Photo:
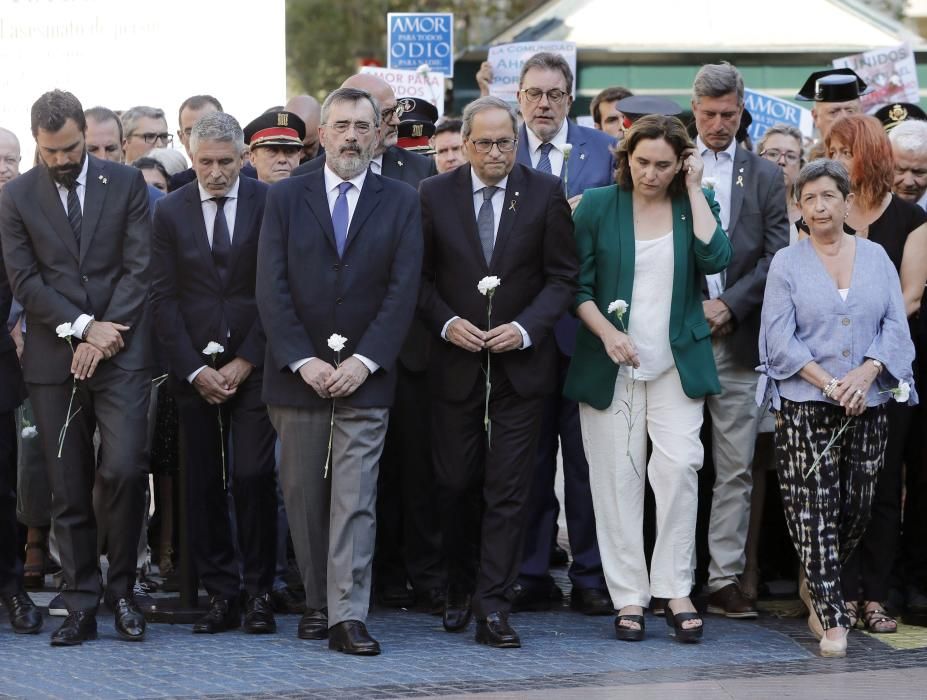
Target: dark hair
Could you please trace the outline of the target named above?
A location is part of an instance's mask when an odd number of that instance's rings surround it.
[[[558,54],[543,52],[539,52],[528,58],[522,66],[519,79],[519,89],[522,87],[526,73],[533,68],[539,68],[545,70],[556,70],[562,73],[566,82],[566,90],[567,94],[572,95],[573,87],[573,74],[569,65],[565,59]]]
[[[208,94],[190,96],[184,100],[180,106],[178,113],[178,126],[180,123],[180,116],[185,109],[198,110],[208,104],[213,105],[217,111],[222,112],[223,108],[218,99]]]
[[[137,159],[130,165],[140,170],[157,170],[164,178],[167,183],[171,179],[165,167],[161,162],[154,158],[145,156]]]
[[[608,103],[634,95],[629,89],[621,86],[616,86],[604,89],[594,97],[590,105],[590,112],[595,124],[601,124],[600,104],[604,102]]]
[[[616,182],[623,190],[633,190],[633,182],[631,177],[629,161],[638,144],[644,140],[663,139],[670,145],[677,157],[681,159],[684,150],[695,147],[683,124],[678,118],[654,114],[638,118],[626,133],[615,152],[616,158]],[[680,169],[670,184],[668,190],[670,197],[685,192],[685,173]]]
[[[891,189],[893,181],[894,156],[889,139],[880,122],[874,117],[861,114],[853,114],[840,117],[832,123],[824,140],[827,151],[835,138],[853,151],[853,162],[849,174],[853,190],[856,194],[860,205],[867,208],[877,205]]]
[[[86,119],[91,119],[96,122],[101,124],[110,121],[115,121],[117,125],[119,134],[119,138],[120,144],[123,140],[123,129],[121,120],[117,114],[111,109],[101,106],[97,106],[86,110],[85,109],[84,114]]]
[[[434,138],[435,137],[443,133],[460,133],[462,130],[463,123],[461,119],[446,119],[435,126]]]
[[[793,195],[796,201],[800,200],[801,191],[806,184],[826,177],[832,179],[845,199],[850,193],[851,189],[850,178],[844,166],[837,161],[828,159],[819,159],[809,163],[802,168],[793,186]]]
[[[68,119],[73,119],[81,132],[86,131],[86,121],[81,103],[72,93],[56,89],[45,93],[31,106],[31,127],[32,135],[36,137],[39,129],[51,132],[57,132],[63,127]]]

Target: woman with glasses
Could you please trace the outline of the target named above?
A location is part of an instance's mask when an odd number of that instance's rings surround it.
[[[892,148],[879,120],[863,115],[849,115],[835,120],[824,141],[828,156],[842,163],[849,172],[852,190],[856,193],[856,200],[846,216],[846,231],[880,244],[888,255],[900,277],[906,313],[909,319],[918,312],[927,276],[927,216],[919,207],[898,197],[891,192],[894,172]],[[889,408],[889,432],[884,465],[878,483],[870,523],[857,551],[844,566],[842,582],[852,626],[859,620],[869,632],[894,633],[898,624],[883,608],[889,592],[889,577],[895,556],[901,525],[902,472],[904,446],[914,411],[906,405],[892,404]]]
[[[732,249],[719,221],[714,195],[701,187],[703,163],[678,118],[650,114],[634,122],[617,149],[617,185],[587,190],[573,218],[581,268],[575,310],[582,322],[566,380],[565,395],[579,402],[584,448],[588,463],[598,542],[609,592],[618,612],[614,629],[619,640],[636,641],[644,639],[644,611],[653,597],[666,599],[666,620],[679,642],[696,642],[702,637],[702,621],[690,599],[698,478],[704,453],[699,436],[705,395],[721,393],[711,345],[710,330],[703,313],[701,286],[705,275],[722,271],[729,263]],[[656,496],[657,538],[648,573],[643,540],[643,504],[647,477]],[[646,457],[648,435],[654,447],[648,464]]]
[[[776,164],[782,169],[786,193],[786,201],[790,225],[790,242],[794,242],[799,237],[799,229],[794,225],[802,216],[792,193],[792,188],[801,168],[804,163],[802,145],[802,133],[795,127],[780,123],[772,126],[763,135],[757,145],[756,152],[762,157]]]

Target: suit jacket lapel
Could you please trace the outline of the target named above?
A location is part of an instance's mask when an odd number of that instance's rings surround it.
[[[739,145],[736,149],[733,163],[730,202],[730,214],[728,224],[728,236],[732,237],[737,227],[737,221],[743,204],[744,194],[744,187],[743,183],[749,175],[747,169],[749,165],[749,159],[745,152]]]
[[[73,256],[75,261],[79,261],[79,252],[76,239],[69,223],[66,212],[63,206],[57,189],[50,175],[46,172],[37,181],[36,193],[40,206],[40,210],[44,212],[51,226],[60,238],[65,247]]]
[[[80,250],[80,260],[82,261],[88,250],[100,218],[108,187],[102,182],[106,175],[104,163],[86,155],[89,160],[82,218]]]
[[[688,284],[688,252],[689,242],[694,234],[692,230],[693,224],[687,197],[674,197],[672,201],[673,222],[674,269],[670,315],[670,328],[671,338],[676,336],[684,317],[685,295]]]
[[[191,235],[207,269],[211,270],[216,283],[221,289],[222,283],[214,264],[210,245],[206,229],[198,185],[194,182],[187,186],[186,197],[187,218],[192,224]]]
[[[473,254],[487,272],[489,268],[483,254],[478,231],[474,206],[473,186],[471,176],[471,169],[469,165],[461,165],[455,172],[457,194],[455,198],[459,211],[460,220],[463,224],[465,238],[470,241]]]
[[[509,175],[504,193],[503,208],[490,263],[490,271],[495,267],[503,254],[503,250],[518,216],[518,207],[523,196],[530,197],[528,193],[521,195],[525,188],[525,182],[521,168],[516,165]],[[472,192],[471,194],[471,206],[472,204]]]
[[[306,199],[311,211],[317,220],[326,239],[329,243],[333,251],[337,254],[337,250],[331,216],[331,212],[329,208],[327,194],[325,188],[324,171],[324,167],[306,176]]]
[[[391,147],[383,153],[381,164],[381,175],[393,179],[404,181],[403,177],[405,165],[399,156],[397,147]]]
[[[254,210],[253,203],[254,190],[250,185],[249,179],[239,175],[240,182],[239,186],[234,228],[232,237],[228,268],[230,273],[228,277],[234,269],[242,247],[253,228],[251,224]]]
[[[566,181],[569,190],[570,183],[579,183],[586,163],[586,138],[581,131],[572,121],[568,121],[568,131],[567,140],[573,147],[569,158],[561,172],[561,180],[566,174]],[[574,189],[567,192],[568,197],[578,194],[574,184]]]
[[[516,162],[531,168],[532,166],[527,134],[526,127],[523,123],[518,132],[518,141],[516,157]]]
[[[619,273],[615,299],[625,300],[628,304],[628,311],[624,320],[624,327],[627,331],[630,316],[630,306],[633,289],[633,281],[635,266],[635,241],[633,217],[633,203],[631,191],[618,188],[619,224],[617,232],[619,257]]]
[[[368,170],[350,223],[344,252],[346,253],[360,233],[366,221],[378,205],[383,187],[381,177]]]

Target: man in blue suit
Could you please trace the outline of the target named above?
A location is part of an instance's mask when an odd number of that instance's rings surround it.
[[[407,184],[375,174],[368,168],[377,142],[380,108],[368,92],[342,87],[329,95],[322,107],[321,140],[327,154],[324,166],[302,177],[289,178],[274,185],[268,193],[258,250],[257,303],[267,339],[263,395],[281,442],[279,473],[297,560],[305,585],[307,609],[297,633],[303,639],[328,639],[330,649],[358,655],[379,655],[381,646],[366,632],[375,534],[378,466],[395,391],[397,358],[415,311],[423,247],[418,194]]]
[[[515,593],[515,610],[547,609],[559,593],[548,572],[559,507],[554,491],[558,440],[562,453],[564,474],[567,526],[573,560],[569,573],[572,584],[571,607],[587,614],[610,614],[614,611],[605,585],[597,542],[588,475],[588,467],[583,450],[577,404],[562,397],[563,380],[574,348],[577,319],[566,314],[554,328],[558,349],[557,373],[549,379],[558,389],[546,399],[535,480],[529,505],[524,557]],[[613,138],[600,131],[579,126],[567,118],[572,102],[573,73],[567,62],[557,54],[538,52],[524,63],[520,77],[518,99],[524,122],[519,131],[517,162],[560,177],[572,202],[588,188],[605,186],[614,183]]]

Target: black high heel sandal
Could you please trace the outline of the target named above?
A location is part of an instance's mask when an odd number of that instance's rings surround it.
[[[617,639],[624,641],[643,641],[645,634],[645,624],[643,615],[636,615],[628,614],[626,615],[618,615],[614,622],[616,635]],[[639,628],[635,628],[624,626],[620,624],[623,620],[639,625]]]
[[[704,624],[689,629],[683,628],[683,623],[692,620],[703,621],[699,614],[688,612],[674,613],[667,602],[666,607],[666,620],[667,624],[672,630],[676,640],[682,643],[695,643],[701,640],[703,633]]]

